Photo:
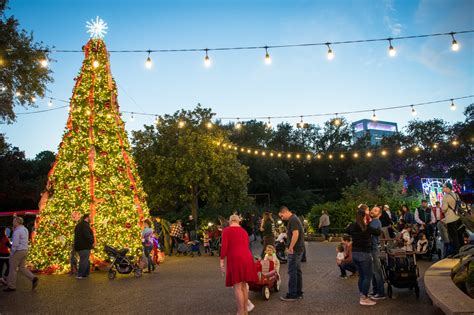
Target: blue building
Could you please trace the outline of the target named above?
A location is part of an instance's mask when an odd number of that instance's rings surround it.
[[[352,127],[354,131],[354,141],[368,134],[370,137],[370,141],[371,145],[379,145],[383,137],[388,137],[393,135],[398,132],[398,128],[397,123],[393,122],[381,121],[376,121],[368,119],[363,119],[352,123]]]

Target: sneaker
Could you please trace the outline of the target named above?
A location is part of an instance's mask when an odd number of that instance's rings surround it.
[[[382,300],[387,298],[385,297],[387,296],[378,294],[372,295],[370,295],[369,293],[368,297],[373,300]]]
[[[303,299],[304,297],[304,295],[302,294],[300,295],[299,296],[298,294],[297,299]]]
[[[367,297],[365,297],[361,296],[360,299],[360,305],[369,306],[377,305],[376,304],[376,302]]]
[[[287,295],[285,296],[280,296],[280,300],[287,302],[293,302],[297,301],[297,298],[291,297]]]
[[[76,276],[76,279],[81,280],[85,278],[85,277],[80,276]]]
[[[249,300],[248,299],[247,306],[247,312],[251,312],[255,307],[255,305]]]
[[[16,291],[16,289],[10,288],[8,287],[2,291],[7,292],[12,292]]]
[[[32,280],[32,288],[33,290],[37,287],[39,279],[37,277],[33,277],[35,278]]]
[[[347,279],[349,278],[345,275],[340,275],[340,278],[343,279]]]

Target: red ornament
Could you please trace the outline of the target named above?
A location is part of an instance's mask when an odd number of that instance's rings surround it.
[[[79,192],[81,192],[82,188],[78,186],[77,188],[76,186],[76,191]]]
[[[81,217],[81,216],[80,212],[76,211],[73,211],[71,215],[73,221],[78,221]]]
[[[103,151],[99,154],[103,157],[106,157],[108,154],[108,152],[104,151]]]
[[[118,169],[119,172],[123,172],[126,170],[121,166],[119,166]]]
[[[47,254],[48,256],[52,256],[52,252],[48,252]]]
[[[99,135],[100,134],[102,135],[106,133],[106,130],[102,129],[100,129],[99,131]]]
[[[127,222],[125,225],[125,226],[127,229],[131,228],[131,223]]]
[[[66,184],[63,185],[65,186],[63,186],[65,190],[68,190],[69,188],[70,187]]]
[[[135,186],[134,185],[130,185],[130,189],[133,190],[135,190]]]
[[[112,190],[111,193],[113,195],[117,194],[116,193],[116,190]]]
[[[80,148],[81,152],[85,152],[86,151],[86,147],[82,147]]]

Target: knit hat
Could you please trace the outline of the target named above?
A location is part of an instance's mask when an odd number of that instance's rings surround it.
[[[451,191],[453,188],[452,183],[450,182],[446,182],[444,185],[444,187],[449,188]]]

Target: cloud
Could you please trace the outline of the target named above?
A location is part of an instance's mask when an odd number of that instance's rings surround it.
[[[394,0],[384,0],[384,14],[383,21],[385,25],[390,31],[393,37],[394,36],[398,36],[402,32],[403,26],[398,20],[396,16],[397,12],[395,8]]]

